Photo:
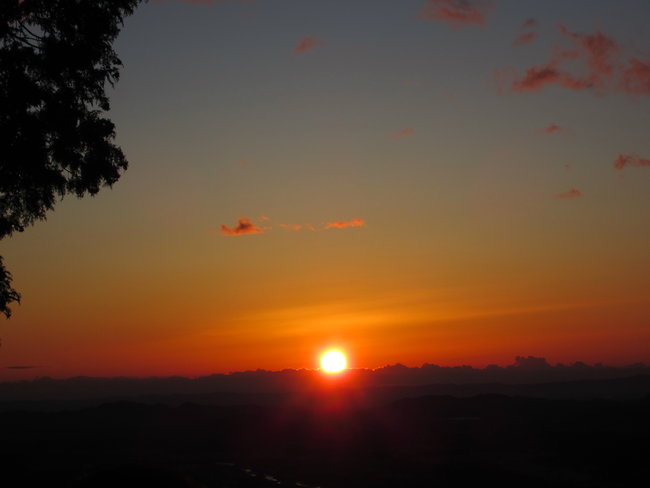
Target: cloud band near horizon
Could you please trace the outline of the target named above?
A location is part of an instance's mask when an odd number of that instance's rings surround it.
[[[304,229],[315,232],[321,230],[342,229],[356,227],[362,227],[366,225],[365,221],[360,218],[354,218],[347,221],[335,221],[327,222],[318,227],[309,223],[303,224],[295,224],[281,223],[277,225],[282,229],[288,231],[298,232]],[[227,236],[237,236],[257,234],[262,234],[272,229],[272,227],[260,227],[253,222],[252,219],[245,217],[239,217],[236,227],[229,227],[223,223],[220,227],[220,234]],[[260,219],[265,222],[270,220],[267,216]]]

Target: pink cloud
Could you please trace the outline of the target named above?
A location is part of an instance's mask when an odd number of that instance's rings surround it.
[[[537,27],[538,23],[536,19],[534,18],[529,18],[521,25],[522,29],[533,29]]]
[[[521,79],[513,82],[512,87],[514,91],[539,91],[543,85],[557,83],[562,75],[553,65],[544,65],[546,66],[532,67],[527,70],[525,76]]]
[[[483,25],[485,22],[485,17],[492,7],[492,3],[484,0],[427,0],[429,5],[421,12],[419,17],[426,20],[437,20],[449,23],[452,27],[456,28],[465,25]]]
[[[646,159],[642,158],[635,154],[620,154],[617,158],[614,163],[614,168],[618,170],[622,170],[626,167],[650,167],[650,159]]]
[[[313,225],[309,223],[303,224],[293,224],[281,223],[277,226],[285,231],[298,232],[304,230],[308,230],[314,232],[333,229],[342,229],[350,227],[360,227],[365,226],[365,220],[358,218],[347,221],[334,221],[323,224],[317,228]],[[237,236],[253,234],[261,234],[274,229],[270,226],[258,227],[251,219],[244,217],[240,217],[235,227],[229,227],[222,224],[220,227],[220,234],[228,236]],[[268,222],[271,218],[263,216],[258,219],[262,222]]]
[[[296,232],[301,230],[303,226],[300,224],[279,224],[281,228],[286,229],[284,230],[296,231]]]
[[[533,32],[529,32],[527,33],[523,33],[518,36],[513,42],[513,45],[516,46],[524,45],[532,43],[537,37],[537,33]]]
[[[610,37],[599,31],[592,35],[574,33],[568,30],[564,25],[559,25],[560,31],[565,37],[575,40],[586,58],[586,62],[591,70],[589,77],[595,83],[599,81],[602,76],[608,77],[613,74],[617,60],[617,56],[620,50],[616,42]]]
[[[635,58],[628,59],[628,66],[623,69],[622,82],[622,89],[627,93],[631,95],[650,95],[650,57],[646,62]]]
[[[297,45],[294,49],[294,55],[302,54],[311,50],[318,47],[325,46],[326,43],[314,37],[307,36],[309,37],[304,37],[300,39]]]
[[[555,46],[549,60],[544,64],[528,68],[523,76],[511,75],[509,82],[511,90],[517,92],[530,92],[539,91],[547,85],[555,85],[574,90],[591,89],[601,96],[610,92],[623,92],[634,96],[643,95],[650,96],[650,58],[644,60],[634,57],[625,60],[619,45],[612,37],[600,31],[590,34],[574,33],[563,25],[559,25],[559,32],[565,44]],[[498,81],[504,84],[506,70],[495,70]],[[525,44],[528,34],[522,34],[515,40],[515,44]]]
[[[527,69],[525,76],[518,80],[513,81],[511,89],[518,92],[529,92],[538,91],[548,84],[556,84],[574,90],[581,90],[592,86],[588,81],[578,79],[563,71],[559,70],[556,66],[556,61],[549,64]]]
[[[222,234],[228,236],[236,236],[252,234],[260,234],[264,233],[264,230],[258,227],[248,218],[244,217],[239,217],[237,226],[230,228],[222,224],[220,228]]]
[[[554,123],[553,123],[539,131],[546,134],[550,134],[560,132],[564,130],[563,128]]]
[[[332,229],[337,228],[335,229],[340,229],[350,227],[358,227],[365,226],[365,221],[359,218],[355,218],[349,221],[340,221],[330,222],[324,225],[324,230]]]
[[[578,198],[583,196],[581,192],[575,188],[571,188],[569,191],[562,193],[556,195],[556,198],[561,199],[571,199]]]
[[[406,128],[399,130],[388,137],[393,141],[405,138],[411,136],[415,134],[415,129],[411,127],[406,127]]]

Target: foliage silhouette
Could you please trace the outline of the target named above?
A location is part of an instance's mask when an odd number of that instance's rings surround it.
[[[118,180],[128,163],[121,149],[114,144],[115,125],[102,114],[110,109],[109,100],[105,92],[107,83],[113,86],[118,79],[121,62],[112,47],[126,16],[130,15],[143,0],[3,0],[0,9],[0,240],[22,230],[38,220],[44,220],[56,201],[70,193],[79,197],[96,194],[102,186],[110,186]],[[20,296],[11,286],[12,278],[0,258],[0,312],[8,318],[12,314],[8,304],[20,301]]]

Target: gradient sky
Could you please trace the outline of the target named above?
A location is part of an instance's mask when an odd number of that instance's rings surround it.
[[[650,29],[648,0],[505,0],[467,3],[449,0],[328,0],[150,1],[129,18],[115,46],[124,64],[120,81],[110,93],[117,138],[131,165],[118,183],[91,199],[65,198],[45,221],[1,243],[0,251],[24,300],[9,321],[0,320],[0,379],[77,376],[199,375],[249,369],[313,368],[322,349],[335,345],[349,352],[350,366],[371,368],[389,364],[511,364],[515,355],[541,355],[551,362],[598,361],[618,365],[650,360]]]

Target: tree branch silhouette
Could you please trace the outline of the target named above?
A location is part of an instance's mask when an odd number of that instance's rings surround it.
[[[115,125],[103,115],[111,108],[105,90],[107,84],[112,86],[118,81],[121,62],[112,47],[126,17],[144,0],[3,0],[0,10],[0,240],[45,218],[56,202],[69,193],[77,196],[94,195],[103,187],[110,186],[118,180],[128,163],[120,147],[114,145]],[[9,303],[20,301],[20,294],[12,288],[12,276],[6,269],[0,256],[0,313],[10,318]]]

